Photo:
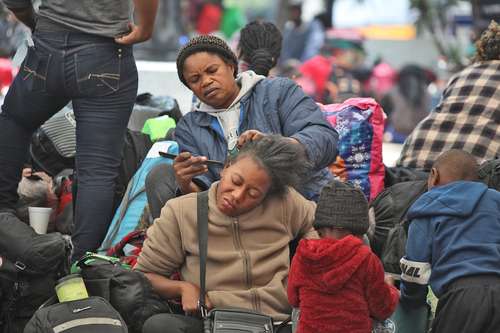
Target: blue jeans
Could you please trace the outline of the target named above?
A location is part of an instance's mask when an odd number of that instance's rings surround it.
[[[8,210],[13,208],[18,200],[17,187],[21,177],[21,170],[26,159],[29,144],[32,133],[56,112],[72,101],[77,123],[76,132],[77,150],[75,164],[78,181],[78,188],[75,215],[75,227],[72,238],[75,248],[73,259],[77,258],[85,252],[97,249],[104,237],[112,217],[115,182],[118,175],[124,136],[137,92],[138,77],[132,47],[117,45],[113,39],[76,32],[39,32],[34,33],[34,47],[30,47],[27,55],[5,99],[0,116],[0,210]]]

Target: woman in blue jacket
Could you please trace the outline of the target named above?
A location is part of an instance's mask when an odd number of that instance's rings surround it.
[[[237,75],[238,62],[236,57],[224,41],[214,36],[199,36],[194,38],[181,49],[177,58],[177,67],[179,79],[190,89],[199,100],[194,110],[183,117],[175,129],[175,139],[178,143],[181,153],[174,161],[173,166],[164,166],[161,175],[157,171],[155,177],[148,177],[146,184],[148,191],[148,197],[153,217],[157,217],[161,208],[151,202],[161,202],[161,207],[169,199],[176,195],[205,190],[215,181],[219,180],[221,167],[206,162],[207,159],[225,161],[227,156],[236,153],[245,142],[259,138],[267,134],[279,134],[289,138],[292,142],[302,145],[313,168],[304,180],[304,185],[298,189],[306,198],[313,200],[317,199],[320,189],[332,178],[327,168],[335,159],[337,154],[338,133],[324,119],[318,106],[293,81],[283,78],[266,78],[249,71]],[[292,160],[289,168],[293,168]]]

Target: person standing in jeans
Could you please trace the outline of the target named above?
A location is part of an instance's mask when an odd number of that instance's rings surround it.
[[[117,177],[124,135],[137,93],[138,79],[132,45],[146,40],[151,37],[158,4],[158,0],[134,0],[134,10],[131,0],[42,0],[39,12],[35,13],[31,0],[2,0],[16,17],[33,31],[33,44],[29,48],[18,74],[6,96],[0,117],[0,212],[12,212],[18,199],[17,188],[32,133],[49,118],[71,101],[73,106],[77,123],[76,132],[77,148],[75,166],[78,177],[78,187],[75,217],[75,227],[72,238],[74,246],[73,261],[88,251],[94,251],[102,241],[112,216],[115,182]],[[134,13],[136,23],[131,22]]]

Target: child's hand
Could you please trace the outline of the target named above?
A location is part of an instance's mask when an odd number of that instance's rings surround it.
[[[387,274],[385,274],[384,279],[385,283],[389,285],[393,286],[395,285],[395,281],[393,277],[391,275]]]

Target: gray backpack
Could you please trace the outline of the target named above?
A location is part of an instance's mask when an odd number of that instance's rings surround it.
[[[88,298],[74,301],[59,303],[48,306],[44,306],[37,311],[25,327],[24,333],[81,333],[85,332],[100,333],[128,333],[127,327],[124,321],[118,312],[104,299],[100,297],[90,297]]]

